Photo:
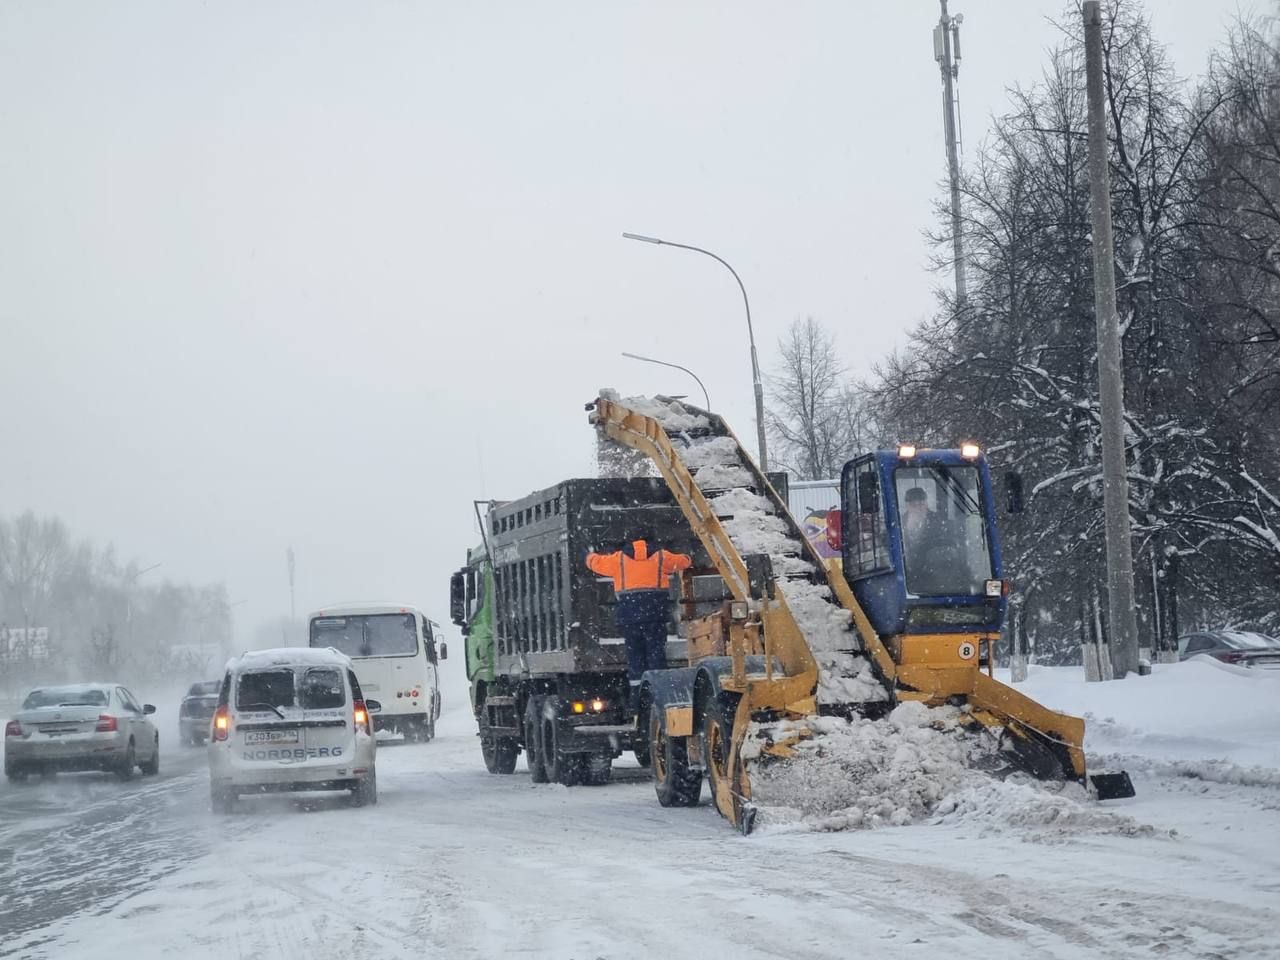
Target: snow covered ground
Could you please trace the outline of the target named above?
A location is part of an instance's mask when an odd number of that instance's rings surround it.
[[[32,958],[375,957],[733,958],[936,957],[1280,957],[1280,677],[1192,662],[1159,668],[1151,678],[1085,686],[1078,668],[1034,668],[1023,690],[1051,705],[1088,714],[1090,761],[1132,771],[1139,796],[1098,807],[1011,782],[962,787],[927,817],[912,824],[834,833],[778,827],[740,838],[705,804],[693,810],[662,809],[643,771],[623,766],[606,788],[533,786],[523,770],[504,778],[484,773],[462,686],[454,675],[439,739],[428,745],[383,745],[378,756],[381,803],[356,810],[337,797],[268,797],[246,802],[236,816],[216,819],[207,809],[207,779],[198,750],[170,757],[168,778],[125,785],[88,776],[0,789],[0,956]],[[39,903],[71,900],[39,922]]]

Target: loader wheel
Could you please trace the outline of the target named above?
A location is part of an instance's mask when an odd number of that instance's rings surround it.
[[[655,792],[660,804],[665,807],[686,806],[696,806],[700,800],[702,785],[702,773],[690,769],[687,756],[687,746],[683,739],[667,737],[662,711],[655,710],[650,717],[650,754]]]
[[[524,731],[526,762],[533,783],[548,783],[548,775],[544,760],[541,739],[541,728],[539,713],[540,699],[530,699],[526,712]]]
[[[711,697],[705,702],[702,729],[704,763],[706,768],[713,803],[719,804],[721,798],[730,799],[733,793],[733,777],[730,765],[730,755],[734,717],[738,698],[723,694]]]
[[[512,738],[487,736],[481,739],[482,752],[486,768],[489,773],[508,775],[514,773],[518,752],[517,742]]]

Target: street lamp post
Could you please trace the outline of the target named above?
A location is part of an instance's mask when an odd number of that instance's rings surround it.
[[[629,358],[652,363],[680,370],[691,376],[698,383],[704,394],[704,409],[710,412],[709,396],[704,384],[698,376],[686,367],[672,363],[623,351],[622,356]]]
[[[658,238],[624,232],[622,236],[627,239],[650,243],[657,245],[665,245],[696,252],[709,256],[723,265],[733,276],[740,288],[743,297],[749,336],[758,439],[758,456],[761,472],[768,471],[766,436],[763,399],[763,390],[752,326],[749,303],[745,287],[737,273],[728,262],[711,251],[695,246],[668,241]]]

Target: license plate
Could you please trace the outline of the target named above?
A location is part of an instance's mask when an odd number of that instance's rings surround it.
[[[297,743],[299,739],[298,730],[289,730],[245,731],[244,736],[246,744],[273,743]]]

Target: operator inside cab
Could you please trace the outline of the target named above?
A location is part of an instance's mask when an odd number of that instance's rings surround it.
[[[661,549],[650,552],[648,541],[643,534],[629,543],[630,555],[626,552],[627,545],[609,554],[590,552],[586,558],[586,566],[595,574],[612,579],[616,600],[615,621],[625,640],[628,672],[633,700],[641,678],[646,670],[665,668],[665,647],[671,602],[667,587],[670,576],[691,567],[690,556]]]

